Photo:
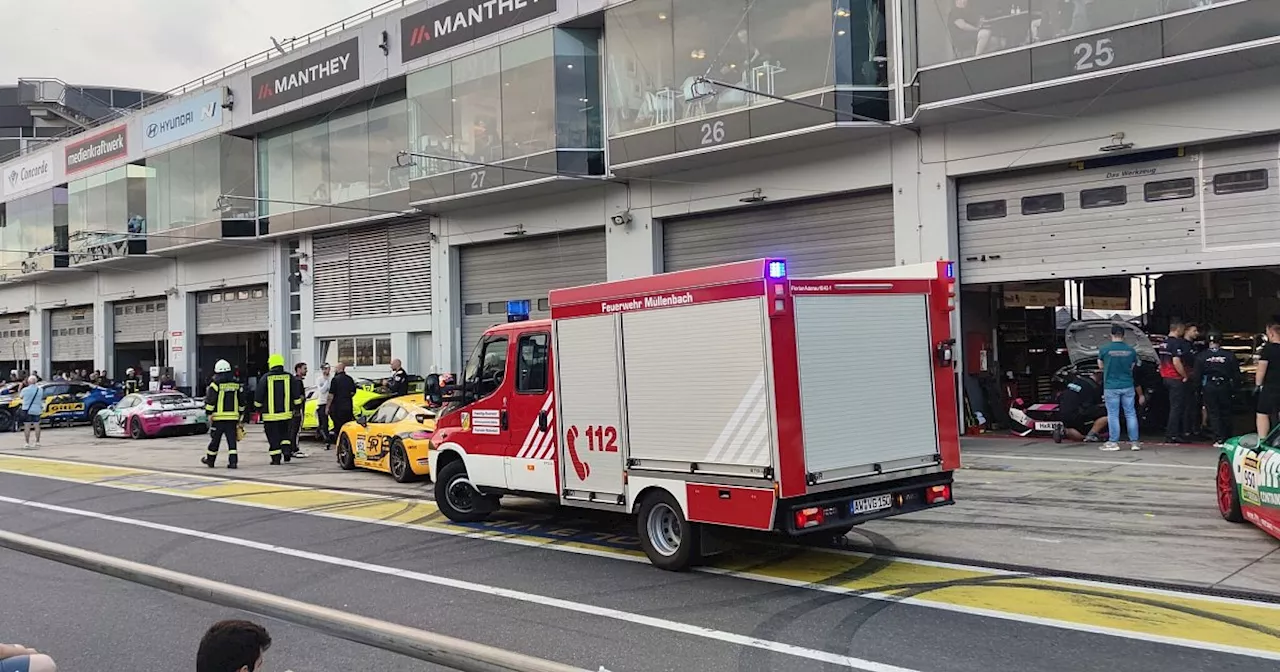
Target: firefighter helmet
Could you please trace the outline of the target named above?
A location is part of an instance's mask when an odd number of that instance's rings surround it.
[[[128,376],[134,376],[136,372],[134,368],[131,367],[127,369],[126,374]]]
[[[214,369],[215,373],[227,373],[231,372],[231,367],[230,363],[225,360],[219,360],[215,365]]]
[[[282,355],[278,354],[271,354],[268,360],[268,367],[271,368],[279,367],[283,368],[285,364],[285,361]]]

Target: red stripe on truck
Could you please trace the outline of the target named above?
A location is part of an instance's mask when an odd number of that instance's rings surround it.
[[[692,522],[715,524],[762,530],[772,530],[772,518],[775,507],[773,490],[719,485],[687,483],[686,487],[687,505],[687,518]]]

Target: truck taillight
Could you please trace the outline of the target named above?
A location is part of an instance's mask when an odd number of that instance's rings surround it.
[[[796,529],[805,529],[822,525],[825,519],[823,509],[819,507],[809,507],[795,512],[795,517]]]
[[[931,505],[937,503],[949,501],[951,498],[951,490],[949,485],[936,485],[926,489],[925,495],[926,503]]]

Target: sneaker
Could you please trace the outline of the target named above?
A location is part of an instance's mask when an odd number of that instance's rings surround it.
[[[1101,438],[1097,435],[1086,435],[1083,441],[1086,443],[1097,443],[1101,442]]]
[[[1108,441],[1100,447],[1100,450],[1108,452],[1114,452],[1120,450],[1120,446],[1116,442]]]
[[[31,450],[33,447],[31,443],[25,443],[24,445],[24,449],[27,450]]]
[[[310,456],[307,453],[301,450],[298,450],[293,453],[293,458],[306,458]]]
[[[1219,440],[1214,442],[1212,447],[1218,449],[1224,448],[1226,445],[1225,441],[1223,441]]]
[[[1139,451],[1143,449],[1140,443],[1135,441],[1130,443],[1130,451]]]

